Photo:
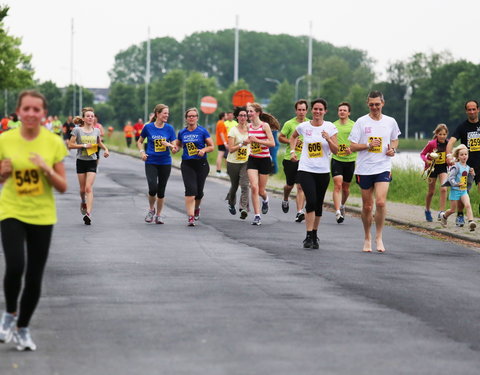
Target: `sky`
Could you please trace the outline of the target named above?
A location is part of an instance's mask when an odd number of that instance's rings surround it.
[[[476,64],[480,63],[480,49],[478,45],[480,0],[386,0],[378,1],[350,0],[302,0],[298,1],[246,0],[239,1],[225,0],[172,0],[168,1],[137,0],[128,2],[108,0],[0,0],[0,5],[9,5],[10,11],[4,22],[9,34],[22,39],[21,51],[32,56],[32,64],[36,72],[35,78],[41,81],[51,80],[61,87],[70,84],[72,80],[76,83],[91,88],[104,88],[110,85],[108,73],[113,67],[116,54],[132,45],[146,41],[149,28],[151,38],[170,36],[180,41],[185,37],[195,32],[221,30],[235,27],[237,15],[239,28],[243,30],[265,32],[272,34],[311,35],[314,39],[331,43],[339,48],[345,46],[366,51],[376,62],[374,68],[380,78],[384,78],[387,65],[398,60],[406,60],[416,52],[428,53],[450,51],[455,60],[464,59]],[[73,44],[73,70],[71,63],[71,42],[72,18],[74,23]],[[252,46],[243,45],[240,38],[240,53],[247,52]],[[307,60],[305,56],[305,71],[307,74]],[[284,77],[270,77],[282,81]]]

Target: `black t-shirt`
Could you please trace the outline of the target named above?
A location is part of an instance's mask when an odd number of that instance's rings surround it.
[[[480,167],[480,122],[472,123],[466,120],[459,125],[455,130],[452,135],[469,149],[469,157],[467,162],[469,166],[475,168]]]

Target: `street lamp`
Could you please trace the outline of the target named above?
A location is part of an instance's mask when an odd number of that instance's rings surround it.
[[[279,80],[271,78],[265,78],[264,77],[265,81],[274,83],[278,85],[282,84],[281,83]]]
[[[298,90],[299,82],[302,80],[306,78],[306,76],[304,75],[299,77],[298,77],[295,82],[295,103],[298,99],[298,94],[299,88]]]
[[[406,102],[405,119],[405,139],[408,139],[409,121],[409,102],[411,98],[413,90],[412,86],[409,84],[408,84],[404,98]]]

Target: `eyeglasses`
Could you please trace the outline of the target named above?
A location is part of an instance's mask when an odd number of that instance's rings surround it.
[[[241,114],[237,115],[237,117],[247,117],[247,115],[245,114]]]
[[[197,115],[188,115],[185,117],[190,118],[195,118],[199,116]]]
[[[371,107],[380,107],[382,103],[368,103],[368,106]]]

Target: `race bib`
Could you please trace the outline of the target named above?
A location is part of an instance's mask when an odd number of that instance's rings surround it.
[[[303,146],[303,141],[299,139],[297,141],[297,146],[296,144],[295,151],[298,152],[302,152]]]
[[[86,149],[86,152],[88,156],[90,156],[98,151],[98,145],[96,144],[92,144],[92,147]]]
[[[438,152],[439,157],[437,158],[436,163],[437,164],[445,164],[446,160],[446,152]]]
[[[35,169],[28,169],[24,170],[15,170],[15,181],[16,191],[19,196],[38,196],[44,194],[44,189],[43,182],[41,178],[39,170]]]
[[[185,144],[187,145],[186,146],[187,150],[189,156],[194,156],[198,154],[198,149],[194,143],[193,142],[189,142]]]
[[[348,146],[345,144],[340,144],[339,143],[338,148],[337,156],[347,156],[347,154],[346,150]]]
[[[465,176],[461,176],[460,178],[459,185],[460,183],[459,189],[463,191],[466,190],[467,190],[467,181],[468,177],[466,174]]]
[[[468,141],[468,145],[469,151],[473,152],[476,151],[480,151],[480,138],[470,138]]]
[[[237,151],[237,156],[236,160],[241,161],[246,161],[247,159],[247,148],[245,145],[244,147],[240,147]]]
[[[309,158],[315,158],[322,157],[323,155],[322,146],[321,142],[316,142],[312,143],[309,143],[308,146],[308,154]]]
[[[166,146],[162,144],[162,140],[163,141],[167,140],[164,138],[160,138],[162,139],[155,139],[154,142],[154,151],[157,152],[162,152],[166,151]]]
[[[370,143],[374,140],[380,140],[380,145],[376,147],[371,147],[368,151],[368,152],[377,153],[382,153],[383,145],[382,137],[369,137],[368,143]]]
[[[254,154],[258,154],[262,152],[261,147],[259,143],[255,142],[251,142],[251,153]]]

